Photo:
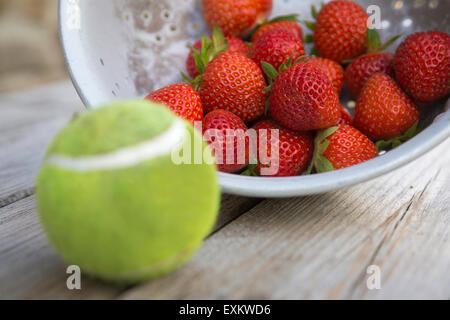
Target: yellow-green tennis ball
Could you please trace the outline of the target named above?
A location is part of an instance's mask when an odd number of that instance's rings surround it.
[[[49,148],[37,181],[37,200],[42,223],[51,243],[68,263],[79,266],[83,272],[108,281],[126,284],[138,282],[153,278],[172,270],[187,261],[200,246],[213,227],[218,213],[220,197],[215,164],[175,164],[171,155],[173,149],[183,138],[190,137],[202,146],[206,154],[211,155],[200,134],[194,134],[194,129],[187,123],[177,118],[165,107],[147,102],[121,102],[85,113],[68,125],[56,138]],[[194,155],[194,142],[190,153]]]

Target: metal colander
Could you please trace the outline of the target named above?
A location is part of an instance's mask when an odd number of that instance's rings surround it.
[[[207,31],[202,17],[201,0],[60,0],[60,24],[62,44],[67,64],[77,91],[85,104],[92,107],[114,100],[140,97],[163,86],[181,81],[180,71],[185,71],[185,60],[188,53],[188,47]],[[225,191],[241,195],[270,197],[303,195],[324,192],[351,185],[381,175],[410,161],[429,150],[450,136],[450,112],[443,113],[444,103],[428,109],[433,117],[440,113],[439,119],[419,136],[397,149],[374,160],[352,168],[330,173],[305,177],[281,178],[255,178],[221,174],[221,184]],[[398,33],[407,35],[417,31],[436,30],[450,32],[450,0],[361,0],[357,2],[366,8],[374,4],[381,9],[381,19],[383,28],[380,32],[384,41]],[[298,13],[302,20],[311,19],[311,3],[319,7],[322,0],[274,0],[273,16]],[[344,95],[342,103],[349,102],[348,96]],[[394,45],[389,50],[396,50]]]

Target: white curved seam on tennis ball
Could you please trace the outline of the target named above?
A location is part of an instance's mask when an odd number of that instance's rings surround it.
[[[108,170],[131,167],[154,158],[171,154],[172,150],[180,144],[187,133],[185,123],[180,120],[175,120],[173,124],[161,135],[156,137],[151,140],[134,146],[121,149],[108,154],[98,156],[78,157],[72,157],[60,155],[49,155],[45,161],[45,165],[50,165],[74,171],[81,172]]]

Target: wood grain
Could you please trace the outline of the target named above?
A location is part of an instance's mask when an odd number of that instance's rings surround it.
[[[83,109],[70,84],[63,83],[22,94],[0,97],[0,223],[0,298],[61,299],[171,299],[175,298],[226,299],[264,299],[327,298],[331,299],[388,298],[429,298],[450,299],[450,288],[450,141],[402,169],[367,183],[324,195],[282,200],[261,200],[224,196],[220,218],[212,235],[206,241],[204,246],[188,264],[169,275],[135,288],[118,288],[83,276],[82,291],[69,291],[66,287],[66,265],[49,245],[39,223],[34,196],[34,179],[47,145],[55,133],[69,121],[74,113]],[[367,290],[367,268],[372,264],[381,268],[381,290]]]
[[[75,113],[84,110],[72,86],[68,81],[57,85],[53,85],[29,91],[19,94],[0,96],[0,108],[1,112],[0,121],[0,208],[26,197],[34,193],[34,180],[45,151],[53,136],[68,123]]]
[[[68,291],[65,285],[66,277],[66,266],[48,244],[40,225],[35,205],[34,192],[34,180],[46,149],[55,134],[66,125],[75,114],[84,110],[71,84],[67,82],[13,95],[0,96],[0,109],[3,115],[0,119],[0,264],[0,298],[71,298],[82,299],[109,298],[119,295],[123,289],[108,286],[96,280],[87,278],[83,282],[84,291]],[[220,214],[214,232],[218,230],[262,201],[258,199],[243,198],[223,195]]]
[[[15,298],[36,299],[106,299],[113,298],[121,294],[124,289],[108,285],[88,277],[82,277],[82,291],[71,291],[67,289],[66,284],[67,275],[66,270],[67,266],[50,246],[39,222],[34,196],[31,196],[0,209],[0,299],[11,299]],[[262,200],[223,195],[220,214],[214,232],[226,225],[251,208]]]
[[[66,266],[49,245],[41,227],[35,208],[35,200],[32,196],[0,209],[0,216],[0,295],[0,299],[29,298],[44,298],[43,293],[50,295],[55,299],[72,298],[76,299],[113,298],[119,293],[118,289],[91,280],[83,278],[83,291],[69,291],[66,286]]]
[[[389,298],[450,298],[450,193],[450,173],[448,169],[450,140],[433,152],[398,171],[370,182],[334,193],[303,198],[265,201],[208,239],[204,247],[188,265],[172,274],[124,293],[120,298],[127,299],[297,299]],[[367,277],[366,270],[369,265],[376,265],[381,268],[382,290],[369,291],[366,285]]]

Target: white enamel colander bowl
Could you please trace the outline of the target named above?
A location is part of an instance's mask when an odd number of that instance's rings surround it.
[[[92,108],[109,101],[141,97],[154,90],[175,82],[181,82],[179,71],[184,70],[188,44],[192,44],[206,31],[202,17],[200,0],[60,0],[60,32],[65,59],[75,87],[86,106]],[[287,178],[266,178],[248,177],[220,173],[220,184],[225,193],[257,197],[289,197],[322,193],[357,184],[387,173],[419,157],[450,137],[450,101],[429,108],[431,115],[427,129],[404,145],[375,159],[354,167],[329,173]],[[381,14],[384,30],[379,31],[384,39],[399,33],[407,35],[417,31],[440,30],[450,33],[450,0],[362,0],[356,1],[365,7],[377,4],[381,9]],[[299,13],[301,19],[310,19],[310,4],[320,5],[321,0],[274,0],[273,16],[291,13]],[[349,99],[344,98],[342,102],[347,103]]]

